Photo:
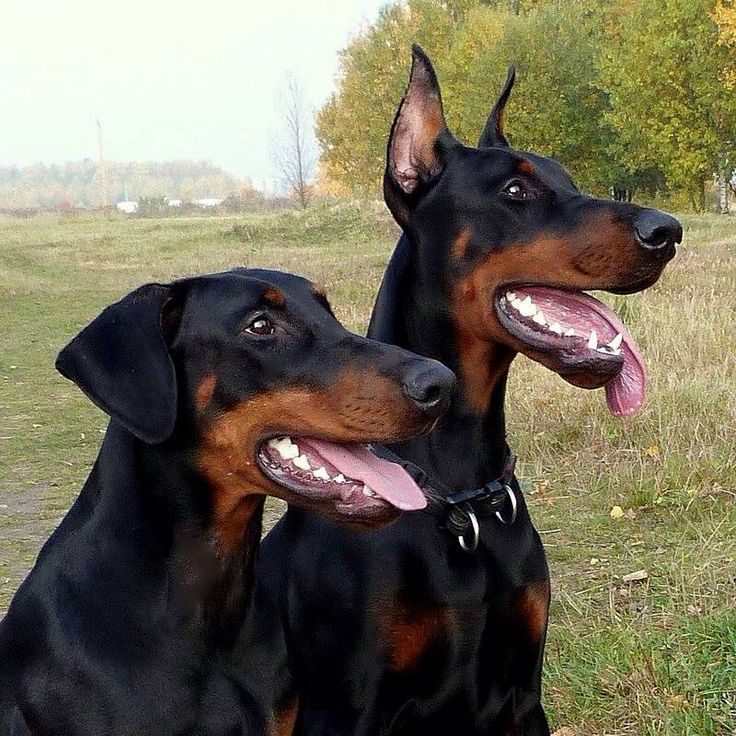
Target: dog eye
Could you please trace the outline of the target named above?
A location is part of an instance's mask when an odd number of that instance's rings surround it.
[[[518,200],[524,200],[530,197],[529,192],[519,180],[513,180],[506,185],[502,191],[503,195],[511,199]]]
[[[276,325],[271,320],[264,316],[258,316],[251,321],[245,328],[245,332],[250,334],[262,336],[265,335],[273,335],[276,331]]]

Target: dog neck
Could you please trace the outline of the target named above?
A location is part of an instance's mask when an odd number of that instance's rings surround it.
[[[93,472],[84,490],[88,498],[96,497],[92,516],[96,519],[100,532],[119,535],[130,552],[132,564],[140,563],[145,586],[159,584],[168,610],[177,620],[185,621],[216,646],[226,646],[246,615],[254,576],[254,566],[262,530],[263,496],[254,496],[247,515],[242,517],[242,541],[225,555],[220,551],[212,528],[209,489],[192,466],[190,449],[179,444],[175,438],[159,446],[145,445],[112,420]]]
[[[429,435],[405,441],[394,446],[400,455],[424,468],[431,476],[440,479],[451,490],[479,486],[502,473],[506,453],[504,405],[508,370],[515,353],[499,343],[480,339],[462,331],[462,326],[452,311],[452,284],[448,282],[444,264],[425,264],[417,256],[404,283],[403,304],[398,306],[397,342],[404,348],[442,362],[457,374],[459,381],[448,412]]]

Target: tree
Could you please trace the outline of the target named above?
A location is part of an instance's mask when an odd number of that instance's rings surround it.
[[[129,163],[106,161],[106,179],[112,202],[164,194],[171,198],[191,199],[205,197],[224,197],[237,189],[237,181],[221,169],[205,161],[177,161]],[[97,206],[101,204],[99,166],[90,160],[53,165],[39,164],[27,167],[0,167],[0,208],[33,207],[56,207],[63,203],[73,206]]]
[[[442,2],[438,0],[410,0],[407,4],[395,3],[382,8],[375,24],[353,38],[341,54],[338,88],[318,113],[316,133],[322,149],[322,163],[326,176],[345,185],[348,190],[362,194],[379,195],[384,166],[387,135],[408,78],[411,44],[416,40],[433,59],[441,58],[448,48],[455,29],[461,24],[472,6],[477,5],[477,0]]]
[[[306,103],[302,89],[294,76],[288,75],[281,104],[282,129],[272,148],[272,160],[290,193],[302,208],[306,208],[313,195],[314,176],[317,159],[316,149],[313,140],[313,116]]]
[[[476,7],[464,28],[458,32],[448,55],[437,64],[446,104],[454,132],[464,140],[474,144],[484,124],[491,105],[501,88],[509,63],[516,64],[517,82],[507,109],[506,128],[513,146],[526,150],[532,150],[558,159],[568,167],[583,188],[603,193],[618,184],[617,172],[611,167],[607,149],[613,131],[602,123],[608,107],[608,96],[601,88],[597,63],[602,39],[602,19],[597,0],[568,0],[563,4],[539,4],[518,16],[486,7]]]
[[[516,63],[519,73],[517,87],[509,106],[508,125],[514,145],[554,156],[570,166],[583,187],[606,192],[618,181],[605,150],[611,129],[604,129],[601,118],[608,105],[607,94],[600,89],[597,65],[601,24],[600,0],[569,0],[564,4],[550,1],[524,2],[519,16],[509,1],[485,2],[478,0],[450,3],[433,0],[411,0],[407,5],[395,4],[384,8],[375,24],[353,39],[342,55],[341,72],[338,89],[318,115],[318,134],[323,150],[322,163],[330,177],[360,192],[378,193],[384,165],[387,134],[407,80],[410,43],[415,40],[429,53],[439,74],[450,128],[464,143],[475,144],[510,63]]]
[[[631,172],[646,170],[655,166],[661,170],[669,187],[688,192],[693,208],[705,208],[705,185],[715,171],[722,171],[733,155],[736,106],[733,95],[726,92],[723,81],[730,62],[728,49],[716,44],[717,28],[710,15],[714,8],[714,0],[635,0],[619,10],[617,31],[602,58],[602,84],[611,94],[611,111],[605,117],[617,135],[610,149],[613,158]]]
[[[342,54],[338,89],[318,114],[317,134],[323,149],[322,164],[327,177],[356,192],[378,194],[384,165],[386,138],[407,79],[411,41],[417,41],[431,57],[440,78],[449,127],[461,141],[474,145],[511,62],[517,66],[517,85],[508,107],[506,129],[514,146],[558,158],[570,169],[581,188],[629,201],[636,191],[652,195],[687,191],[695,208],[704,206],[705,184],[718,171],[722,191],[733,167],[736,132],[736,97],[727,87],[736,84],[736,13],[733,0],[514,0],[398,0],[382,9],[377,22],[353,38]]]
[[[728,88],[732,90],[736,89],[736,3],[732,0],[718,0],[711,16],[718,26],[719,32],[718,43],[723,46],[731,50],[732,53],[728,67],[726,70],[726,84]]]

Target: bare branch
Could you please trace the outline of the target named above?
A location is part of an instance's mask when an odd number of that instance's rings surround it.
[[[317,154],[313,131],[313,113],[306,103],[301,87],[293,75],[288,74],[280,103],[279,115],[281,120],[280,128],[272,142],[271,156],[273,163],[291,194],[301,207],[305,208],[313,196],[314,174],[317,161]]]

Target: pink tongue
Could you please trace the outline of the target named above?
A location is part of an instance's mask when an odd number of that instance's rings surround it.
[[[307,442],[300,437],[299,443],[304,442],[313,448],[322,457],[347,477],[358,480],[371,487],[376,494],[397,508],[408,511],[424,509],[427,504],[425,496],[409,474],[397,464],[379,458],[360,444],[341,445],[310,438]]]
[[[622,345],[624,356],[624,363],[621,373],[605,386],[606,399],[609,410],[614,416],[621,417],[631,416],[637,412],[644,403],[646,390],[646,376],[643,363],[635,349],[635,345],[628,345],[625,339]]]
[[[599,345],[608,343],[617,333],[621,333],[623,338],[621,346],[624,362],[621,372],[605,386],[606,399],[609,410],[614,416],[620,417],[631,416],[641,408],[645,399],[647,378],[642,357],[632,336],[619,317],[603,303],[588,294],[568,292],[548,287],[526,287],[518,291],[531,294],[534,301],[543,311],[550,323],[553,317],[562,324],[574,326],[578,334],[588,335],[591,328],[597,331]]]
[[[623,338],[621,346],[624,362],[621,372],[605,386],[606,399],[609,410],[614,416],[621,417],[631,416],[640,410],[645,400],[647,379],[643,359],[632,336],[620,318],[604,304],[596,299],[586,294],[580,294],[589,304],[590,308],[606,321],[613,331],[621,333]]]

